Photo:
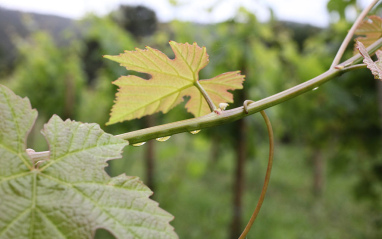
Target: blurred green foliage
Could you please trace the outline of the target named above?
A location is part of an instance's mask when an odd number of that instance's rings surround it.
[[[84,83],[84,78],[81,59],[76,51],[76,45],[74,44],[70,48],[63,50],[57,47],[48,33],[40,31],[34,34],[28,39],[19,39],[18,43],[19,57],[19,61],[9,79],[10,85],[16,93],[22,96],[28,96],[31,102],[39,111],[41,116],[46,119],[52,115],[57,114],[65,118],[70,118],[75,117],[78,111],[78,102],[81,96]]]
[[[227,71],[240,70],[246,73],[245,96],[254,101],[279,92],[323,73],[330,65],[335,52],[351,25],[344,17],[346,6],[356,3],[330,0],[327,8],[341,17],[327,29],[315,29],[311,36],[304,36],[299,25],[290,25],[272,20],[264,23],[259,22],[254,15],[242,8],[231,21],[212,25],[201,25],[176,21],[158,24],[154,33],[148,36],[135,36],[115,21],[113,15],[103,17],[89,16],[78,23],[83,31],[82,36],[66,47],[57,47],[46,32],[36,32],[31,38],[18,41],[19,62],[11,74],[0,82],[9,86],[18,94],[29,97],[43,119],[38,126],[53,114],[81,121],[99,123],[108,133],[121,133],[146,127],[143,119],[105,127],[116,89],[111,83],[121,75],[134,73],[102,58],[103,54],[115,54],[149,45],[166,53],[170,52],[168,41],[193,42],[206,46],[210,57],[210,63],[201,73],[201,78],[208,78]],[[274,169],[268,193],[261,212],[248,238],[382,238],[382,184],[381,117],[377,106],[382,103],[378,97],[377,84],[368,71],[360,70],[339,77],[311,92],[267,110],[273,123],[277,141]],[[230,136],[236,131],[234,123],[205,130],[196,135],[186,134],[172,136],[168,142],[156,144],[155,192],[154,197],[164,209],[175,215],[174,228],[181,238],[227,238],[231,218],[232,184],[234,174],[236,138]],[[244,221],[248,220],[256,204],[264,176],[268,148],[266,130],[260,117],[256,116],[245,119],[249,133],[248,152],[245,170]],[[140,176],[145,181],[145,166],[142,159],[147,148],[127,146],[123,159],[113,160],[107,170],[113,176],[123,173]],[[166,123],[192,117],[179,106],[165,115],[157,114],[156,124]],[[320,193],[315,192],[317,162],[322,163]],[[42,150],[41,141],[32,136],[35,141],[34,147]],[[345,57],[351,55],[351,46]],[[242,104],[236,101],[232,107]],[[108,238],[100,234],[98,238]]]

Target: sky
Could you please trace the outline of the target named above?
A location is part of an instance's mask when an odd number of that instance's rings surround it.
[[[226,20],[234,16],[238,8],[242,6],[256,14],[257,18],[264,21],[270,18],[268,7],[272,8],[278,20],[287,20],[310,24],[323,27],[329,25],[329,16],[326,10],[326,5],[329,0],[177,0],[179,6],[175,7],[170,4],[170,0],[69,0],[62,1],[42,0],[0,0],[0,7],[4,7],[10,9],[57,15],[71,18],[78,19],[90,12],[102,15],[107,13],[115,9],[121,4],[134,5],[143,5],[155,10],[159,21],[169,21],[175,19],[204,23],[212,23]],[[373,0],[357,0],[363,8]],[[350,12],[349,16],[356,18],[356,13]]]

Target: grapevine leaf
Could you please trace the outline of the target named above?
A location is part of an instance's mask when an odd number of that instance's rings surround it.
[[[382,37],[382,18],[378,16],[372,15],[374,16],[369,16],[368,18],[361,22],[361,23],[357,28],[355,32],[356,35],[360,35],[355,39],[356,43],[358,41],[362,43],[366,47],[370,46],[372,44],[380,38]],[[357,47],[356,45],[354,51],[355,55],[358,51],[357,52]]]
[[[127,142],[103,132],[97,124],[85,124],[68,120],[63,121],[57,116],[53,116],[42,131],[49,145],[50,153],[40,157],[38,162],[32,162],[33,153],[27,153],[25,148],[26,139],[37,115],[36,111],[32,110],[28,99],[22,99],[7,88],[0,85],[0,235],[0,239],[11,238],[47,239],[56,238],[92,238],[97,228],[103,228],[109,231],[117,238],[178,238],[169,223],[173,217],[158,207],[157,203],[148,198],[152,193],[138,178],[122,175],[112,178],[108,176],[104,170],[107,160],[120,157],[121,151]]]
[[[377,61],[374,62],[369,55],[366,48],[365,47],[361,42],[357,42],[357,47],[360,53],[364,58],[363,62],[367,65],[367,68],[369,68],[376,79],[382,79],[382,51],[380,50],[378,50],[376,51]]]
[[[165,113],[181,102],[185,96],[191,96],[186,105],[187,110],[196,117],[210,113],[210,109],[202,94],[196,86],[197,82],[206,90],[214,104],[233,102],[233,96],[228,90],[242,89],[242,84],[244,80],[244,76],[238,71],[225,73],[210,79],[204,80],[199,80],[199,71],[205,67],[208,63],[208,55],[205,47],[200,47],[195,43],[191,45],[187,43],[182,44],[171,41],[170,45],[175,55],[175,59],[170,59],[163,53],[157,50],[147,46],[145,50],[139,49],[132,51],[127,51],[117,56],[104,56],[104,57],[117,62],[129,70],[149,74],[151,77],[148,81],[135,75],[122,76],[113,83],[119,86],[119,91],[116,95],[116,100],[111,112],[111,118],[107,124],[111,124],[152,114],[160,111]]]

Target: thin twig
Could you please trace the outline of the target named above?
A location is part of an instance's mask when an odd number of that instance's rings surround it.
[[[339,49],[332,63],[331,68],[331,69],[338,65],[346,49],[346,48],[351,40],[357,28],[362,21],[374,6],[376,4],[380,1],[378,0],[373,0],[373,1],[369,6],[365,8],[353,24],[351,28],[346,36]]]
[[[365,64],[354,64],[356,65],[352,65],[344,68],[343,70],[344,74],[346,72],[355,70],[360,69],[366,68],[368,66]]]
[[[270,178],[272,168],[274,151],[274,139],[273,132],[270,120],[269,119],[265,112],[266,111],[260,111],[260,112],[263,117],[267,127],[269,138],[269,154],[268,165],[263,186],[260,197],[258,201],[257,205],[249,221],[244,230],[240,236],[239,239],[245,239],[250,230],[260,210],[265,197]]]

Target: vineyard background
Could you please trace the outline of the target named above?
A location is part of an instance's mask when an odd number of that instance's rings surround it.
[[[168,41],[194,42],[207,47],[211,62],[201,73],[201,78],[209,78],[226,71],[241,70],[246,76],[244,90],[235,92],[235,103],[229,107],[240,106],[245,99],[257,100],[276,93],[318,75],[329,68],[335,53],[352,23],[346,19],[346,9],[358,10],[356,1],[330,1],[327,5],[333,16],[331,27],[323,29],[308,25],[277,21],[259,22],[253,14],[242,7],[230,21],[207,25],[175,21],[164,23],[158,22],[154,11],[146,7],[123,6],[106,16],[89,15],[78,21],[59,17],[17,12],[0,8],[0,83],[6,85],[20,95],[28,97],[39,112],[39,118],[29,140],[29,147],[38,150],[47,150],[46,143],[39,132],[43,124],[53,114],[79,121],[99,123],[106,132],[116,134],[193,117],[179,106],[165,115],[159,114],[105,127],[117,88],[110,83],[122,74],[138,74],[125,70],[117,64],[102,58],[104,54],[112,55],[148,45],[171,55]],[[276,137],[276,154],[269,190],[261,212],[248,238],[382,238],[382,158],[381,145],[382,85],[366,70],[358,70],[339,77],[316,90],[267,110],[272,121]],[[251,214],[261,190],[266,164],[268,146],[266,130],[260,116],[256,115],[234,123],[204,130],[197,134],[181,134],[173,136],[166,142],[150,141],[140,147],[127,146],[124,151],[124,157],[110,162],[107,172],[114,177],[122,173],[139,176],[154,192],[153,198],[166,210],[176,217],[172,223],[180,238],[236,238]],[[96,237],[107,238],[107,232],[100,230]],[[351,56],[353,50],[350,46],[345,56]]]

